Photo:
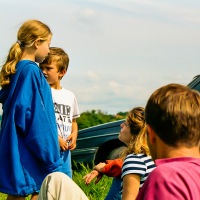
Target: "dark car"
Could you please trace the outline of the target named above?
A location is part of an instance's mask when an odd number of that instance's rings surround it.
[[[196,90],[200,92],[200,75],[198,75],[194,77],[192,81],[188,84],[189,87]]]
[[[96,164],[100,162],[104,162],[107,159],[111,159],[116,158],[121,150],[125,147],[123,143],[119,141],[118,136],[118,135],[120,131],[120,124],[125,120],[121,120],[113,122],[112,122],[84,129],[79,131],[77,142],[77,148],[73,151],[72,152],[72,160],[79,162],[84,162],[89,163],[93,161]],[[192,81],[188,84],[189,87],[196,90],[200,92],[200,75],[194,77]]]
[[[79,162],[84,162],[89,163],[93,161],[94,161],[95,164],[105,161],[107,159],[112,159],[117,157],[119,152],[125,147],[124,143],[123,143],[118,139],[118,135],[120,131],[120,124],[124,122],[124,118],[123,120],[120,120],[103,124],[84,129],[80,130],[78,134],[77,145],[76,149],[72,151],[72,160]]]

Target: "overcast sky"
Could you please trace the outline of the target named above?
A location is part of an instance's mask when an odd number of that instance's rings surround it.
[[[200,0],[169,0],[165,1],[155,0],[45,0],[0,0],[0,61],[2,65],[12,44],[16,41],[17,32],[21,24],[28,19],[37,19],[42,21],[50,27],[53,33],[53,37],[51,46],[57,46],[62,48],[69,54],[70,60],[68,72],[62,81],[62,86],[74,92],[78,100],[79,108],[81,112],[94,109],[100,110],[109,114],[114,114],[120,111],[125,112],[136,106],[145,106],[147,99],[154,90],[168,83],[175,83],[188,84],[196,74],[200,74]]]

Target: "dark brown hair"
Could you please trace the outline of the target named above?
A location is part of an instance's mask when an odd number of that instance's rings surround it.
[[[199,144],[200,138],[200,93],[189,88],[189,87],[178,84],[169,84],[158,89],[151,95],[147,103],[145,110],[145,117],[146,123],[150,125],[154,130],[159,137],[167,144],[172,146],[176,146],[180,144],[189,147],[191,147]]]

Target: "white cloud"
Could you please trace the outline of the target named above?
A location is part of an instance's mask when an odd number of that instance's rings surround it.
[[[64,87],[73,91],[77,97],[80,109],[82,111],[90,109],[101,109],[101,110],[114,113],[118,111],[125,111],[136,105],[144,105],[149,95],[156,89],[161,86],[170,82],[176,82],[186,84],[199,72],[200,59],[199,55],[200,49],[200,42],[199,38],[200,32],[200,5],[199,1],[163,1],[153,0],[149,1],[141,0],[88,0],[84,1],[80,0],[67,1],[63,0],[54,1],[50,0],[36,1],[26,0],[21,0],[17,1],[11,0],[4,1],[0,0],[2,6],[0,6],[0,26],[2,27],[0,38],[0,61],[1,63],[12,43],[16,41],[16,36],[19,24],[28,18],[37,18],[43,21],[49,25],[53,32],[52,46],[59,46],[65,49],[70,57],[69,68],[67,74],[62,83]]]
[[[92,81],[96,81],[100,79],[99,78],[97,74],[98,73],[94,73],[96,72],[89,70],[91,71],[87,71],[86,76],[87,74],[88,79]]]

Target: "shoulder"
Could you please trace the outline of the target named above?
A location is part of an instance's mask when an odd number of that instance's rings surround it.
[[[199,182],[199,180],[194,178],[194,177],[198,177],[200,174],[200,166],[192,163],[187,159],[187,161],[181,158],[182,159],[162,159],[159,161],[159,165],[150,173],[141,190],[139,194],[139,198],[137,199],[147,199],[143,197],[148,195],[148,198],[154,199],[156,199],[150,196],[158,197],[162,199],[169,199],[173,197],[173,199],[199,199],[197,198],[191,198],[186,195],[190,194],[194,195],[196,193],[193,191],[200,191]]]
[[[166,191],[166,188],[169,182],[169,181],[166,174],[165,173],[161,168],[156,168],[152,170],[151,173],[149,173],[147,178],[144,183],[140,191],[137,199],[154,199],[155,195],[155,194],[159,196],[160,196],[162,192]]]
[[[21,72],[19,73],[23,75],[24,74],[28,76],[30,74],[42,74],[42,73],[39,67],[35,62],[27,60],[21,60],[23,61],[19,61],[16,67],[16,71],[18,71],[15,73],[18,73],[19,70]]]
[[[152,158],[151,157],[141,153],[142,154],[131,154],[126,157],[124,162],[130,161],[134,161],[138,160],[138,161],[146,163],[152,161]]]
[[[144,154],[131,154],[127,156],[124,161],[122,169],[123,175],[121,176],[123,176],[129,173],[138,173],[136,174],[144,173],[139,171],[146,171],[147,168],[145,163],[143,159],[144,155],[143,157]]]
[[[75,98],[75,97],[74,93],[69,90],[63,88],[59,90],[52,88],[51,87],[52,92],[54,95],[62,97],[63,99],[67,98],[69,100],[70,98],[70,100]]]
[[[18,62],[16,66],[16,73],[14,74],[12,78],[13,84],[17,82],[17,83],[22,85],[26,87],[28,85],[34,84],[37,85],[41,85],[48,84],[45,78],[44,79],[44,75],[37,64],[35,62],[28,60],[22,60]]]
[[[63,91],[61,92],[68,95],[75,96],[73,92],[64,88],[63,87],[61,91]]]
[[[159,165],[151,172],[150,177],[150,181],[156,182],[159,181],[159,182],[164,184],[165,183],[170,183],[170,180],[174,180],[175,176],[178,176],[176,175],[180,173],[178,172],[182,170],[181,169],[176,167],[179,167],[172,164],[174,163],[168,163]]]
[[[158,199],[158,197],[162,199],[167,196],[169,197],[170,194],[174,188],[177,188],[177,186],[175,186],[176,182],[176,180],[174,177],[175,173],[174,175],[173,170],[166,168],[166,166],[161,166],[161,165],[152,170],[140,191],[137,199]]]
[[[132,170],[139,169],[143,171],[148,173],[154,169],[155,168],[155,164],[152,160],[151,157],[144,154],[131,154],[127,156],[124,161],[123,166],[123,170],[124,172],[130,170],[130,169]]]
[[[169,179],[170,178],[180,177],[185,176],[189,177],[189,176],[193,177],[194,173],[200,175],[200,159],[197,159],[186,157],[182,158],[174,158],[162,159],[156,160],[156,165],[157,165],[156,169],[154,173],[156,173],[160,175],[161,177],[165,178],[165,177]],[[186,169],[190,169],[191,170],[186,170]]]
[[[19,68],[23,68],[23,70],[28,70],[26,69],[33,70],[38,70],[39,71],[40,70],[38,65],[34,62],[29,60],[22,60],[18,62],[16,68],[17,66],[17,70]]]

